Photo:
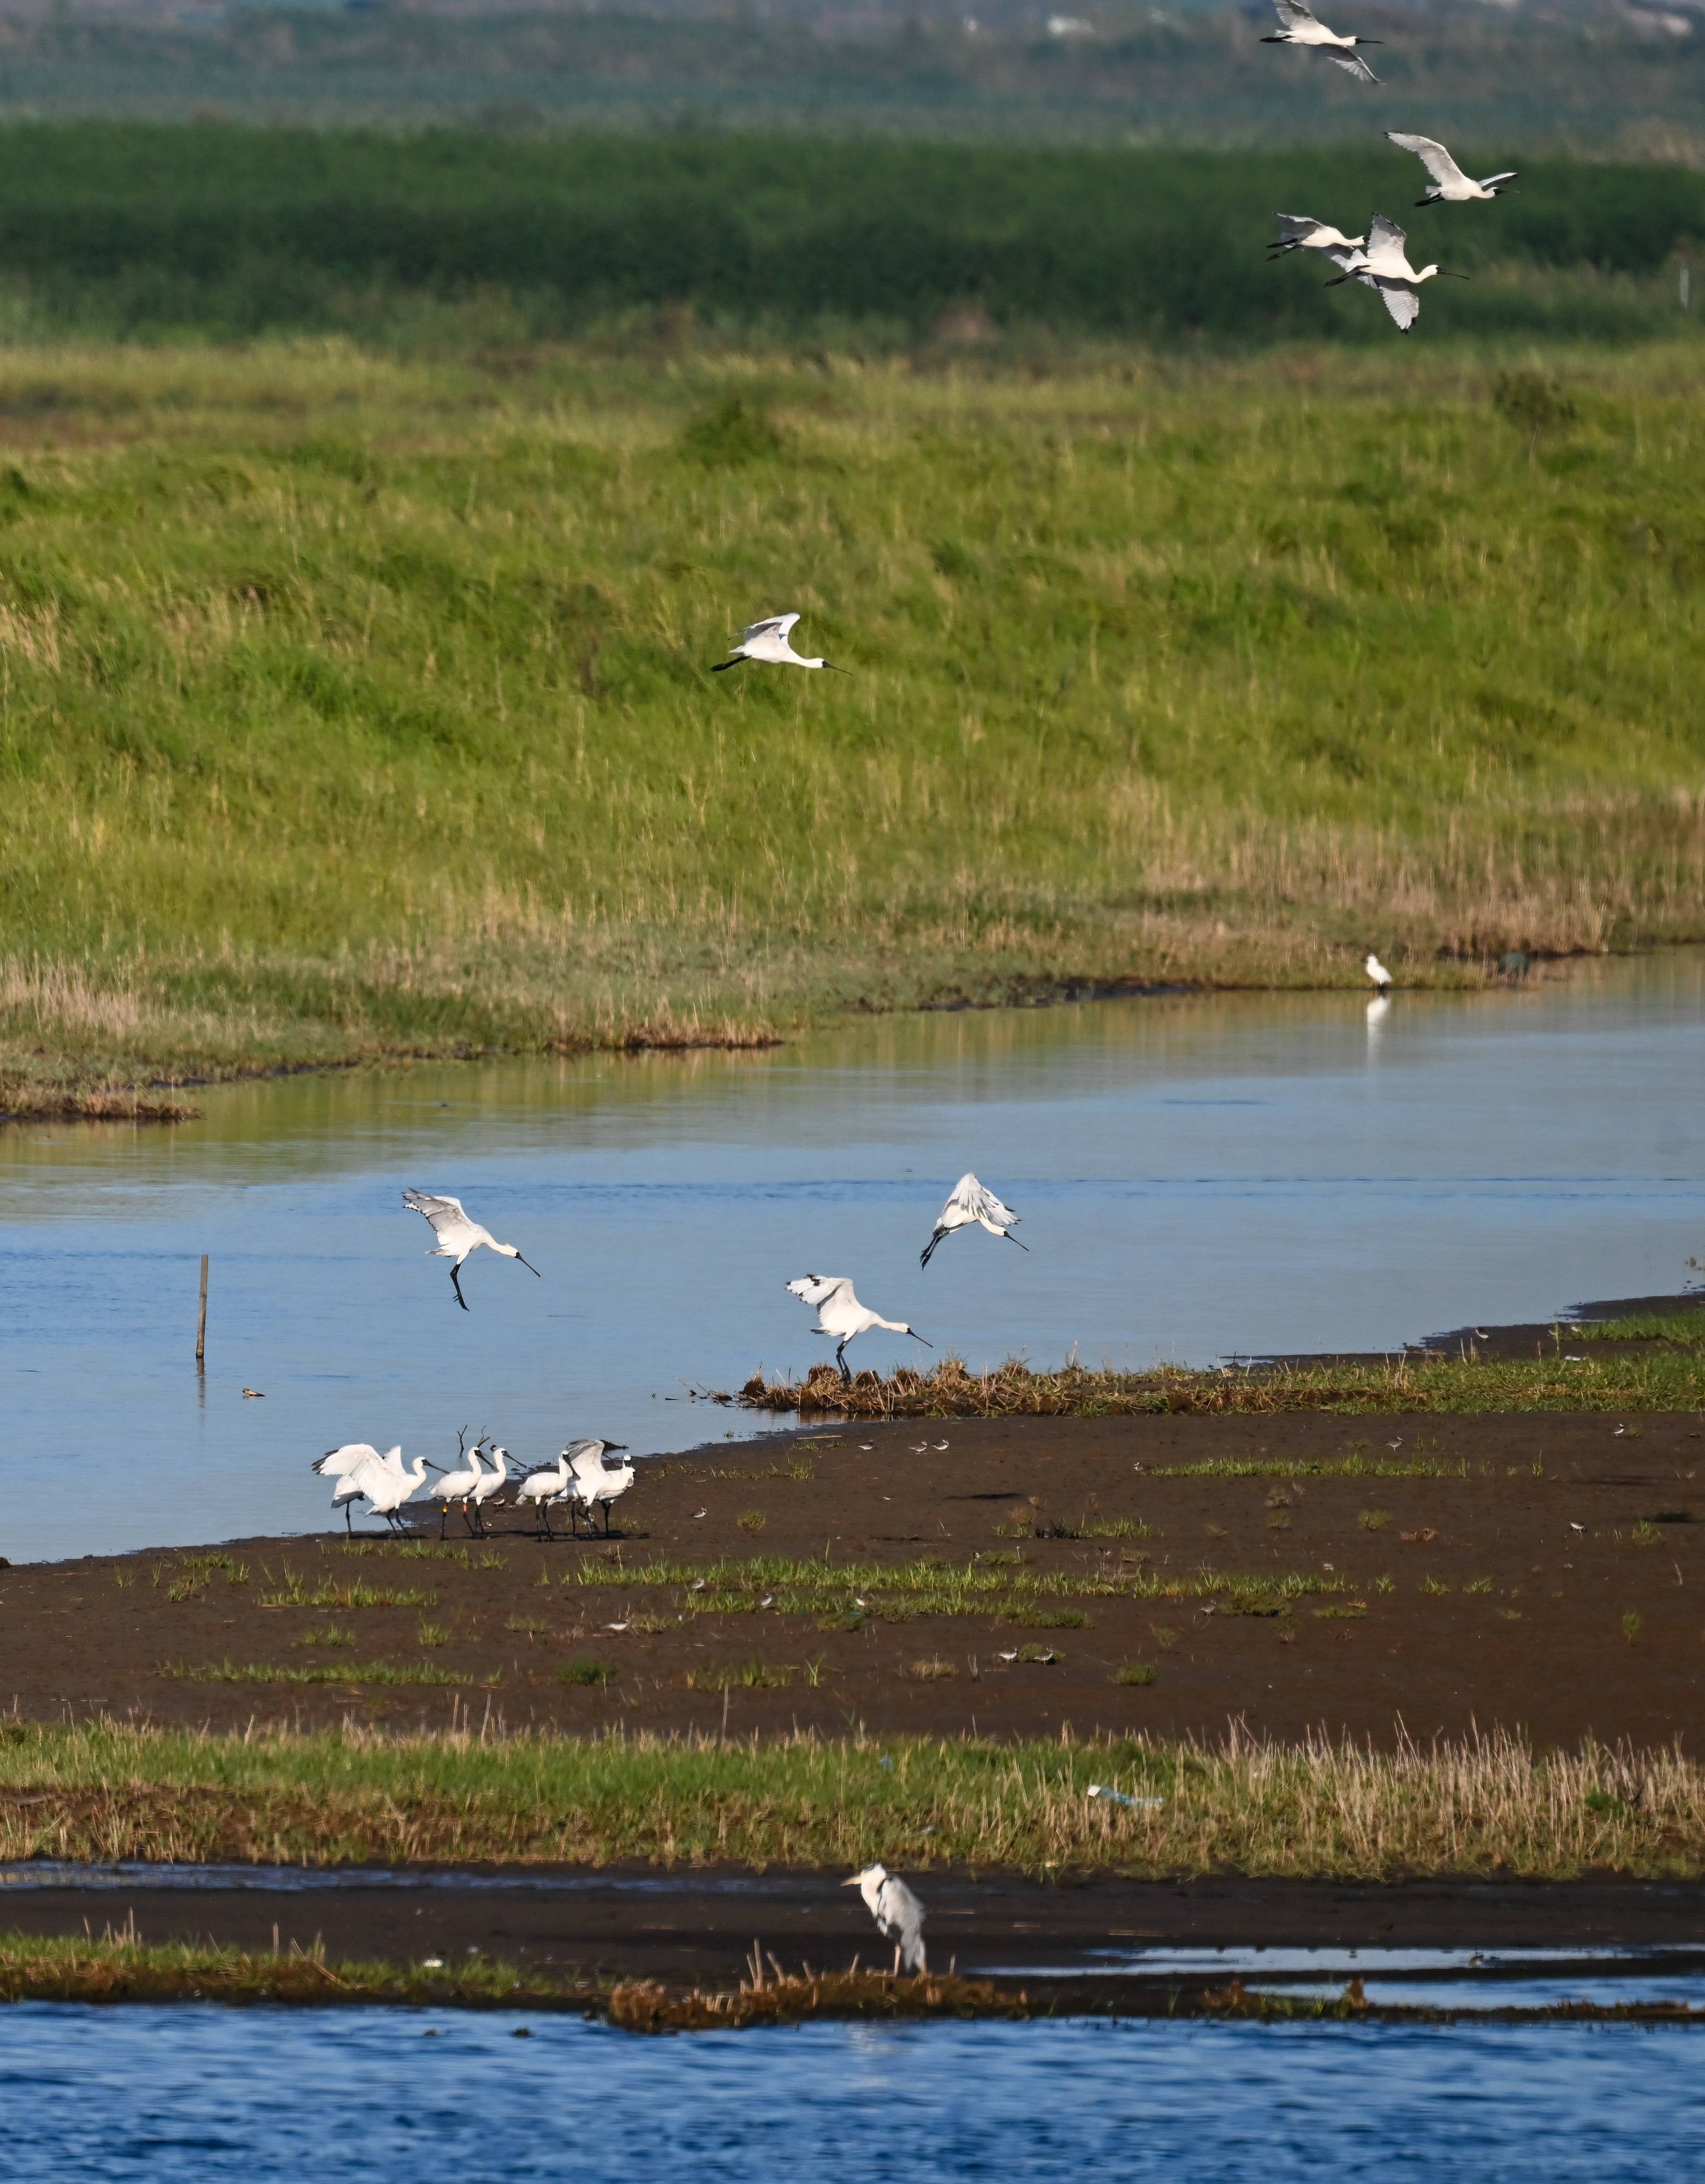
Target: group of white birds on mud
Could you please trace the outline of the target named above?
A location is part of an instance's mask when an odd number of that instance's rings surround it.
[[[1270,244],[1270,262],[1292,253],[1313,251],[1338,269],[1329,287],[1351,280],[1378,292],[1398,331],[1408,332],[1420,315],[1419,289],[1425,281],[1437,276],[1468,279],[1432,263],[1418,270],[1408,263],[1406,231],[1383,214],[1374,214],[1365,235],[1352,236],[1310,216],[1278,214],[1279,234]],[[1431,182],[1417,207],[1492,201],[1515,176],[1514,170],[1476,180],[1465,174],[1443,144],[1427,136],[1387,131],[1388,142],[1421,159]],[[1262,42],[1311,49],[1368,86],[1380,81],[1356,49],[1384,42],[1339,34],[1321,23],[1300,0],[1273,0],[1282,29]]]

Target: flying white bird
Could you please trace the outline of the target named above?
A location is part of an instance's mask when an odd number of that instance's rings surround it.
[[[955,1230],[975,1223],[998,1238],[1006,1238],[1028,1251],[1009,1230],[1018,1223],[1017,1215],[980,1183],[973,1173],[967,1173],[955,1186],[937,1219],[934,1230],[921,1256],[921,1265],[926,1268],[940,1241]]]
[[[1394,983],[1392,975],[1375,954],[1370,952],[1364,960],[1364,972],[1381,994],[1388,993]]]
[[[1273,0],[1274,9],[1284,29],[1262,38],[1262,42],[1296,44],[1319,51],[1324,57],[1362,81],[1373,84],[1380,81],[1353,50],[1356,47],[1380,44],[1385,42],[1339,35],[1323,25],[1300,0]]]
[[[905,1323],[889,1321],[859,1303],[850,1278],[809,1275],[784,1284],[788,1292],[818,1312],[818,1323],[812,1332],[837,1338],[836,1362],[844,1380],[852,1379],[843,1354],[847,1343],[862,1333],[877,1327],[907,1334],[927,1347],[934,1346]]]
[[[882,1935],[895,1944],[894,1972],[902,1970],[921,1975],[926,1970],[926,1953],[922,1930],[925,1915],[920,1900],[901,1880],[889,1873],[883,1864],[876,1862],[848,1879],[842,1886],[857,1886]]]
[[[1290,252],[1309,250],[1352,253],[1362,248],[1366,237],[1347,237],[1339,230],[1310,217],[1275,214],[1281,234],[1268,241],[1269,262]]]
[[[1419,316],[1418,286],[1435,276],[1468,280],[1467,275],[1450,273],[1433,264],[1418,271],[1410,265],[1405,250],[1407,234],[1384,216],[1376,214],[1371,223],[1368,249],[1353,259],[1328,287],[1334,287],[1351,278],[1379,292],[1391,319],[1400,332],[1408,332]]]
[[[1516,178],[1518,170],[1507,170],[1476,181],[1463,173],[1441,142],[1418,135],[1386,131],[1387,139],[1399,148],[1418,156],[1435,185],[1417,203],[1418,208],[1436,203],[1492,200],[1502,193],[1501,186]]]
[[[532,1267],[514,1245],[499,1242],[488,1229],[468,1218],[459,1199],[407,1190],[402,1193],[403,1203],[426,1217],[437,1239],[436,1247],[427,1255],[452,1259],[451,1277],[457,1300],[464,1310],[468,1309],[460,1285],[459,1269],[473,1251],[483,1246],[501,1256],[515,1259],[538,1275],[538,1270]]]
[[[801,618],[796,612],[763,619],[746,627],[729,648],[733,656],[713,666],[712,671],[722,672],[747,661],[849,672],[821,657],[805,657],[794,651],[789,633]]]
[[[621,1449],[626,1446],[593,1439],[577,1444],[570,1462],[574,1480],[569,1490],[571,1524],[577,1532],[578,1509],[585,1507],[595,1528],[595,1511],[600,1504],[605,1510],[605,1535],[609,1535],[610,1507],[634,1483],[635,1468],[631,1459],[613,1464],[606,1461],[606,1451]]]

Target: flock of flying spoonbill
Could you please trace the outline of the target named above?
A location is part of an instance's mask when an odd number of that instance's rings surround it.
[[[1295,252],[1315,251],[1339,270],[1328,287],[1353,281],[1378,292],[1398,331],[1409,332],[1419,316],[1419,287],[1435,276],[1468,279],[1432,263],[1418,270],[1408,263],[1406,231],[1382,214],[1373,215],[1366,234],[1354,237],[1309,216],[1278,214],[1279,234],[1269,246],[1271,261]],[[1425,136],[1387,131],[1389,142],[1420,159],[1432,183],[1417,206],[1490,201],[1516,176],[1513,170],[1476,181],[1464,173],[1443,144]],[[1365,84],[1377,85],[1380,81],[1355,48],[1384,42],[1340,35],[1322,24],[1300,0],[1273,0],[1283,28],[1262,42],[1312,49]]]

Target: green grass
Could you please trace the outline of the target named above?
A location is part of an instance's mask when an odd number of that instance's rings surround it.
[[[8,1724],[0,1739],[0,1789],[25,1795],[0,1798],[0,1857],[309,1863],[413,1860],[681,1864],[714,1859],[850,1869],[876,1851],[900,1866],[1100,1867],[1156,1875],[1218,1870],[1382,1877],[1451,1872],[1565,1877],[1593,1869],[1677,1876],[1705,1873],[1705,1771],[1674,1748],[1536,1752],[1503,1734],[1383,1752],[1318,1739],[1288,1747],[1243,1739],[1222,1748],[1128,1739],[999,1745],[986,1741],[785,1737],[771,1743],[624,1736],[391,1735],[354,1728],[305,1734],[260,1727],[242,1738],[105,1721],[76,1725]],[[1088,1798],[1091,1780],[1165,1800],[1159,1811],[1128,1813]],[[1593,1791],[1618,1802],[1613,1812],[1589,1805]]]
[[[605,1687],[616,1680],[619,1671],[613,1664],[586,1658],[572,1658],[560,1665],[555,1672],[560,1681],[573,1686]]]
[[[344,1610],[393,1607],[430,1607],[437,1605],[437,1594],[420,1587],[379,1587],[359,1580],[340,1583],[326,1580],[310,1585],[287,1569],[287,1589],[260,1596],[256,1605],[264,1609],[300,1607]]]
[[[1585,1341],[1659,1340],[1691,1347],[1705,1344],[1705,1308],[1670,1313],[1646,1313],[1614,1319],[1568,1324],[1565,1330],[1568,1340]]]
[[[1705,933],[1705,728],[1692,695],[1705,630],[1697,347],[1494,352],[1382,343],[1369,359],[1295,348],[1257,362],[1061,350],[1045,374],[971,363],[923,370],[812,344],[685,351],[661,370],[595,343],[515,348],[501,370],[280,338],[242,349],[12,344],[0,357],[0,409],[15,426],[0,480],[0,757],[13,845],[0,875],[0,1103],[15,1112],[59,1090],[371,1056],[760,1039],[847,1009],[1047,994],[1128,978],[1357,986],[1370,939],[1408,983],[1477,985],[1503,947],[1592,948]],[[786,604],[850,677],[707,673],[742,619]],[[783,454],[708,463],[687,436],[733,392],[774,423]],[[1512,365],[1562,388],[1546,429],[1493,399]]]
[[[182,1680],[205,1682],[304,1685],[352,1684],[389,1685],[467,1685],[481,1680],[489,1685],[498,1680],[496,1674],[478,1680],[472,1674],[454,1671],[431,1663],[397,1663],[386,1661],[330,1663],[309,1667],[259,1663],[237,1663],[228,1660],[197,1665],[176,1662],[167,1665],[166,1673]]]

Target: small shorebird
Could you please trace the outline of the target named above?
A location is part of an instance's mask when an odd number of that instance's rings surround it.
[[[926,1970],[926,1952],[922,1931],[925,1914],[919,1899],[903,1880],[888,1872],[883,1864],[876,1862],[848,1879],[842,1886],[857,1886],[883,1936],[895,1942],[894,1973],[904,1970],[921,1975]]]
[[[1368,246],[1364,253],[1355,254],[1329,287],[1334,287],[1351,278],[1378,292],[1398,331],[1407,333],[1419,316],[1418,287],[1435,276],[1467,280],[1468,276],[1446,272],[1435,263],[1418,271],[1410,265],[1406,254],[1407,233],[1383,215],[1375,215],[1370,225]]]
[[[402,1193],[404,1205],[424,1216],[436,1236],[436,1247],[427,1255],[452,1259],[450,1273],[457,1300],[465,1312],[469,1308],[460,1287],[459,1271],[461,1265],[477,1248],[489,1248],[499,1255],[515,1259],[538,1275],[539,1270],[532,1267],[513,1245],[499,1242],[487,1228],[471,1219],[456,1197],[435,1195],[409,1189]]]
[[[991,1234],[1012,1241],[1022,1250],[1028,1250],[1009,1230],[1018,1223],[1017,1215],[978,1180],[974,1173],[967,1173],[955,1186],[939,1216],[933,1234],[921,1256],[921,1265],[926,1268],[942,1239],[961,1228],[978,1223]]]
[[[1502,193],[1501,186],[1515,179],[1518,170],[1507,170],[1476,181],[1463,172],[1446,148],[1435,140],[1418,135],[1386,131],[1388,142],[1419,158],[1435,185],[1417,203],[1418,208],[1437,203],[1490,201]]]
[[[1290,252],[1312,250],[1353,254],[1365,245],[1366,237],[1349,237],[1335,228],[1307,216],[1274,214],[1282,233],[1268,241],[1269,263]]]
[[[837,1338],[836,1362],[844,1380],[852,1379],[843,1356],[846,1345],[861,1334],[876,1327],[905,1334],[928,1348],[934,1346],[905,1323],[890,1321],[859,1303],[850,1278],[808,1275],[784,1284],[789,1293],[818,1311],[818,1325],[811,1331]]]
[[[797,612],[763,619],[746,627],[729,648],[733,656],[713,666],[712,672],[721,672],[746,662],[781,665],[848,673],[822,657],[805,657],[794,651],[789,634],[800,618]]]
[[[1389,992],[1394,983],[1392,975],[1375,954],[1370,952],[1365,959],[1363,967],[1366,974],[1382,994]]]
[[[1262,37],[1262,42],[1294,44],[1314,49],[1359,80],[1372,84],[1379,81],[1368,65],[1352,50],[1357,47],[1379,44],[1385,42],[1339,35],[1323,25],[1300,0],[1273,0],[1274,9],[1284,28],[1280,32]]]

